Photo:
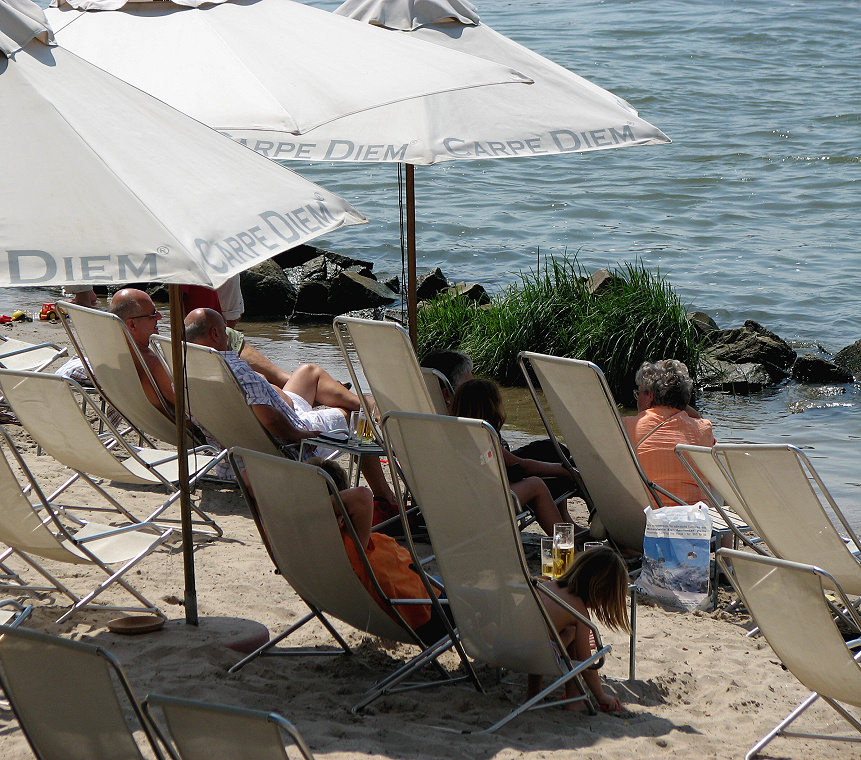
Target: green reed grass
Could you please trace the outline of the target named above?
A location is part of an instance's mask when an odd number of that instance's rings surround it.
[[[524,384],[517,362],[518,353],[524,350],[592,361],[602,368],[617,401],[631,404],[634,374],[643,361],[670,358],[682,360],[695,374],[700,347],[696,332],[685,317],[686,309],[667,282],[638,263],[624,265],[612,273],[616,278],[597,295],[588,292],[583,282],[588,275],[578,264],[575,256],[549,260],[540,270],[527,272],[484,307],[444,295],[423,306],[418,317],[419,356],[435,348],[452,348],[469,354],[473,359],[477,373],[510,385]]]

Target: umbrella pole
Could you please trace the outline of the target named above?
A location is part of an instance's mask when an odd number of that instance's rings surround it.
[[[181,521],[185,585],[184,600],[186,624],[198,626],[197,598],[194,567],[193,542],[187,448],[183,342],[184,330],[180,285],[169,285],[171,340],[177,438],[178,472],[180,496]]]
[[[414,168],[412,164],[407,163],[405,167],[406,171],[407,247],[408,270],[407,268],[408,326],[409,336],[414,350],[417,350],[417,299],[416,266],[416,243],[415,208]]]

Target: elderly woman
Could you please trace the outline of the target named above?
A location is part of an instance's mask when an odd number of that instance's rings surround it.
[[[691,503],[704,499],[704,494],[678,459],[674,451],[675,444],[682,443],[712,447],[715,442],[711,422],[703,418],[690,406],[693,384],[685,364],[674,359],[666,359],[654,363],[644,362],[636,374],[638,415],[623,418],[626,431],[646,476],[655,483],[686,502]]]

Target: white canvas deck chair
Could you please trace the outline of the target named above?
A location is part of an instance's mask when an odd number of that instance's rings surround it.
[[[419,647],[422,652],[370,690],[363,705],[383,694],[424,686],[439,686],[440,680],[406,685],[403,680],[428,662],[436,665],[436,658],[454,645],[447,636],[427,648],[401,617],[397,607],[403,604],[428,604],[428,600],[390,600],[382,591],[359,543],[333,482],[322,469],[281,458],[237,448],[229,453],[232,463],[241,456],[253,494],[253,498],[241,478],[240,485],[260,531],[261,537],[277,569],[310,609],[308,614],[229,669],[233,673],[261,654],[326,654],[318,649],[273,650],[276,645],[310,620],[317,618],[335,638],[341,649],[329,650],[330,654],[352,654],[352,650],[327,619],[327,615],[338,619],[359,630],[383,638]],[[333,496],[378,595],[385,606],[385,611],[358,578],[350,563],[330,496]],[[462,680],[451,676],[437,664],[437,669],[451,681]]]
[[[556,441],[551,418],[557,425],[582,479],[592,514],[590,525],[595,539],[609,538],[617,547],[642,552],[646,517],[643,510],[654,498],[659,505],[667,494],[645,476],[628,439],[611,392],[601,369],[589,362],[521,351],[519,360],[528,387],[551,440]],[[547,403],[541,401],[535,382],[536,378]],[[560,461],[568,461],[559,449]],[[679,503],[670,494],[669,503]]]
[[[59,591],[74,603],[56,622],[63,622],[80,609],[88,608],[161,614],[156,607],[122,577],[169,537],[173,529],[163,529],[151,523],[141,523],[120,527],[116,527],[81,521],[70,527],[50,505],[17,450],[13,447],[6,431],[0,428],[0,433],[14,459],[26,478],[37,504],[31,505],[13,472],[5,454],[0,454],[0,541],[50,582],[51,587],[22,586],[18,584],[1,584],[0,588],[12,589],[17,593],[29,591]],[[98,567],[107,577],[82,598],[78,596],[36,561],[35,557],[56,562]],[[115,582],[139,602],[138,606],[92,605],[93,600]],[[111,565],[119,565],[119,569],[111,569]]]
[[[106,438],[99,437],[80,405],[86,391],[76,381],[50,374],[14,372],[0,369],[0,388],[20,422],[41,448],[59,462],[73,471],[107,501],[110,507],[87,506],[83,509],[98,511],[115,510],[133,522],[178,522],[162,516],[180,496],[175,484],[178,480],[178,461],[175,453],[159,449],[135,447],[126,441],[104,413],[92,406],[92,413],[106,432]],[[162,486],[170,495],[158,508],[142,520],[132,514],[114,497],[98,484],[94,477],[129,485]],[[190,486],[193,490],[197,483],[218,461],[209,447],[199,447],[190,454]],[[216,523],[197,507],[191,506],[197,517],[193,521],[194,529],[221,536],[223,532]],[[72,481],[68,481],[46,498],[56,508],[56,500]],[[64,503],[63,509],[76,508]]]
[[[314,760],[311,751],[293,724],[278,714],[157,695],[148,695],[143,701],[143,709],[165,747],[172,747],[178,760],[289,760],[285,747],[285,734],[305,760]],[[160,712],[167,727],[166,733],[154,716]]]
[[[787,444],[717,444],[712,451],[725,468],[746,508],[752,526],[774,555],[785,560],[813,564],[835,578],[844,592],[853,597],[861,597],[861,542],[814,469],[808,458],[797,447]],[[838,532],[829,516],[829,510],[844,529],[845,538]]]
[[[171,445],[176,444],[176,429],[171,408],[160,394],[157,385],[150,375],[148,380],[161,400],[164,412],[159,411],[145,395],[135,364],[135,357],[149,374],[122,320],[110,313],[87,308],[65,302],[56,305],[70,340],[81,358],[93,384],[103,398],[143,435]]]
[[[446,376],[441,372],[435,369],[426,367],[421,367],[420,369],[433,404],[436,414],[447,415],[449,412],[443,392],[443,387],[445,387],[450,395],[453,395],[453,390],[451,384]]]
[[[678,457],[705,495],[710,508],[715,526],[724,526],[733,534],[735,546],[742,544],[761,554],[765,553],[761,545],[763,540],[753,533],[745,504],[736,491],[731,479],[713,453],[711,448],[686,444],[677,444],[675,450]]]
[[[67,349],[56,344],[47,342],[37,344],[33,344],[0,335],[0,368],[23,371],[30,371],[39,372],[48,367],[51,363],[67,354]]]
[[[38,760],[142,760],[153,755],[159,760],[165,757],[118,662],[111,654],[100,647],[28,630],[3,627],[0,631],[0,682],[24,734]],[[134,733],[135,729],[142,732],[142,742],[148,751],[143,754]],[[126,718],[127,714],[134,716],[133,723]]]
[[[521,544],[498,437],[489,424],[476,420],[395,411],[384,417],[383,426],[387,446],[397,451],[407,483],[422,505],[423,512],[459,637],[468,655],[490,666],[551,677],[549,686],[485,730],[465,733],[488,733],[496,730],[525,711],[560,703],[541,700],[574,678],[582,695],[569,701],[583,700],[592,715],[596,710],[580,675],[585,669],[600,666],[611,647],[603,646],[597,628],[530,576]],[[572,662],[559,640],[542,602],[544,595],[551,595],[594,632],[597,651],[584,662]]]
[[[746,756],[746,760],[755,756],[777,736],[861,742],[860,736],[844,737],[829,735],[790,732],[785,729],[820,697],[861,733],[861,723],[842,703],[861,708],[861,651],[853,656],[849,647],[861,647],[861,639],[846,643],[834,622],[825,592],[838,593],[853,616],[857,628],[861,623],[833,576],[818,567],[745,552],[722,549],[718,551],[718,559],[769,644],[786,668],[813,693],[754,745]]]

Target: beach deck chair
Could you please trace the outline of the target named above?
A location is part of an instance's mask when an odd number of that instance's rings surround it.
[[[716,444],[712,450],[729,476],[746,508],[751,524],[773,554],[781,559],[815,565],[834,578],[846,594],[856,597],[861,596],[861,541],[833,499],[808,458],[796,447],[789,444]],[[840,534],[829,516],[829,511],[843,528],[845,535]]]
[[[87,391],[76,382],[56,375],[0,370],[0,388],[20,422],[41,448],[59,462],[72,470],[111,506],[107,507],[86,506],[81,508],[96,511],[115,510],[133,522],[179,522],[162,516],[179,497],[179,490],[174,486],[178,480],[178,459],[175,453],[159,449],[139,448],[128,443],[103,412],[93,406],[92,412],[108,435],[104,439],[94,430],[81,405]],[[158,508],[142,520],[132,514],[114,497],[101,487],[94,477],[129,485],[156,485],[165,488],[169,496]],[[197,483],[218,461],[210,447],[200,447],[189,453],[190,486],[193,490]],[[191,505],[197,517],[193,522],[195,531],[205,530],[219,536],[223,533],[216,523],[198,508]],[[56,499],[72,483],[70,479],[46,498],[56,508]],[[73,505],[63,504],[64,509],[73,509]]]
[[[122,320],[110,313],[87,308],[66,302],[56,304],[62,323],[74,348],[80,356],[94,386],[102,397],[144,436],[175,446],[177,433],[172,410],[159,392],[156,382],[149,376],[150,383],[161,400],[163,410],[157,409],[146,396],[135,365],[135,359],[146,369],[145,365]]]
[[[436,658],[454,645],[447,636],[427,648],[399,614],[398,607],[403,604],[428,604],[428,600],[391,600],[381,589],[331,479],[323,470],[280,457],[274,457],[243,449],[235,449],[229,454],[233,464],[241,457],[251,489],[239,478],[240,486],[257,524],[262,539],[278,571],[310,609],[308,614],[232,667],[229,672],[235,672],[262,654],[326,654],[320,649],[273,649],[276,645],[315,617],[336,640],[341,649],[327,650],[332,654],[351,654],[352,650],[327,619],[327,615],[342,621],[356,629],[386,639],[419,647],[420,653],[369,692],[374,697],[422,686],[440,685],[440,680],[406,685],[403,680],[426,663],[436,664]],[[378,597],[386,607],[385,611],[358,578],[349,560],[333,506],[332,496],[351,535]],[[439,671],[453,682],[459,680],[438,666]]]
[[[582,480],[590,509],[592,535],[597,539],[608,538],[619,548],[642,552],[646,518],[643,509],[654,500],[660,505],[667,492],[648,480],[639,463],[628,439],[611,392],[601,369],[589,362],[521,351],[519,361],[529,389],[551,441],[556,441],[552,420],[556,423],[569,450]],[[536,380],[544,394],[546,402],[539,395]],[[560,461],[567,461],[559,448]],[[671,503],[680,501],[669,495]]]
[[[441,372],[435,369],[426,367],[420,367],[420,369],[435,410],[437,414],[445,415],[449,413],[443,393],[444,386],[453,397],[453,389],[447,377]]]
[[[861,708],[861,652],[853,656],[849,645],[860,646],[861,641],[845,642],[834,622],[825,592],[838,593],[852,615],[857,628],[861,622],[833,576],[818,567],[740,551],[719,549],[718,559],[769,644],[786,668],[813,693],[755,744],[746,755],[746,760],[755,756],[777,736],[861,742],[860,736],[844,737],[829,735],[791,732],[785,729],[820,697],[860,733],[861,723],[843,704]]]
[[[0,335],[0,367],[13,370],[39,372],[48,367],[51,363],[67,354],[67,349],[56,344],[47,342],[34,344]]]
[[[142,706],[164,746],[172,746],[179,760],[218,760],[222,758],[258,760],[288,760],[284,737],[285,733],[305,760],[314,760],[311,751],[293,724],[278,714],[157,695],[148,695],[143,701]],[[163,731],[154,716],[160,712],[169,731]]]
[[[495,731],[523,712],[559,702],[544,702],[544,698],[574,678],[582,694],[573,700],[583,700],[592,715],[596,710],[580,674],[586,669],[600,666],[611,647],[602,645],[599,630],[530,575],[521,544],[497,434],[487,423],[476,420],[393,411],[382,419],[386,445],[397,451],[408,485],[420,501],[439,570],[462,645],[468,655],[492,667],[550,676],[550,685],[483,731],[462,733],[486,733]],[[558,601],[594,633],[597,651],[584,662],[572,662],[551,624],[542,600],[550,597]]]
[[[48,501],[6,432],[0,427],[0,433],[16,463],[23,473],[37,504],[32,506],[11,469],[6,454],[0,454],[0,540],[16,555],[49,581],[51,587],[22,586],[18,584],[1,584],[0,588],[12,589],[17,593],[29,591],[59,591],[74,603],[56,622],[63,622],[80,609],[88,608],[161,614],[155,606],[128,583],[123,576],[169,537],[173,529],[163,529],[151,523],[141,523],[120,527],[81,521],[69,528]],[[38,562],[33,557],[56,562],[99,567],[107,577],[85,596],[79,597]],[[139,606],[94,605],[92,601],[115,582],[139,602]],[[119,569],[111,569],[111,565],[120,565]]]
[[[140,760],[154,755],[158,760],[164,760],[165,756],[119,664],[111,654],[100,647],[24,629],[3,627],[0,631],[0,682],[24,734],[38,760],[82,760],[87,759]],[[149,751],[144,755],[133,731],[141,731],[144,744]],[[126,714],[133,716],[133,722],[128,721]]]

